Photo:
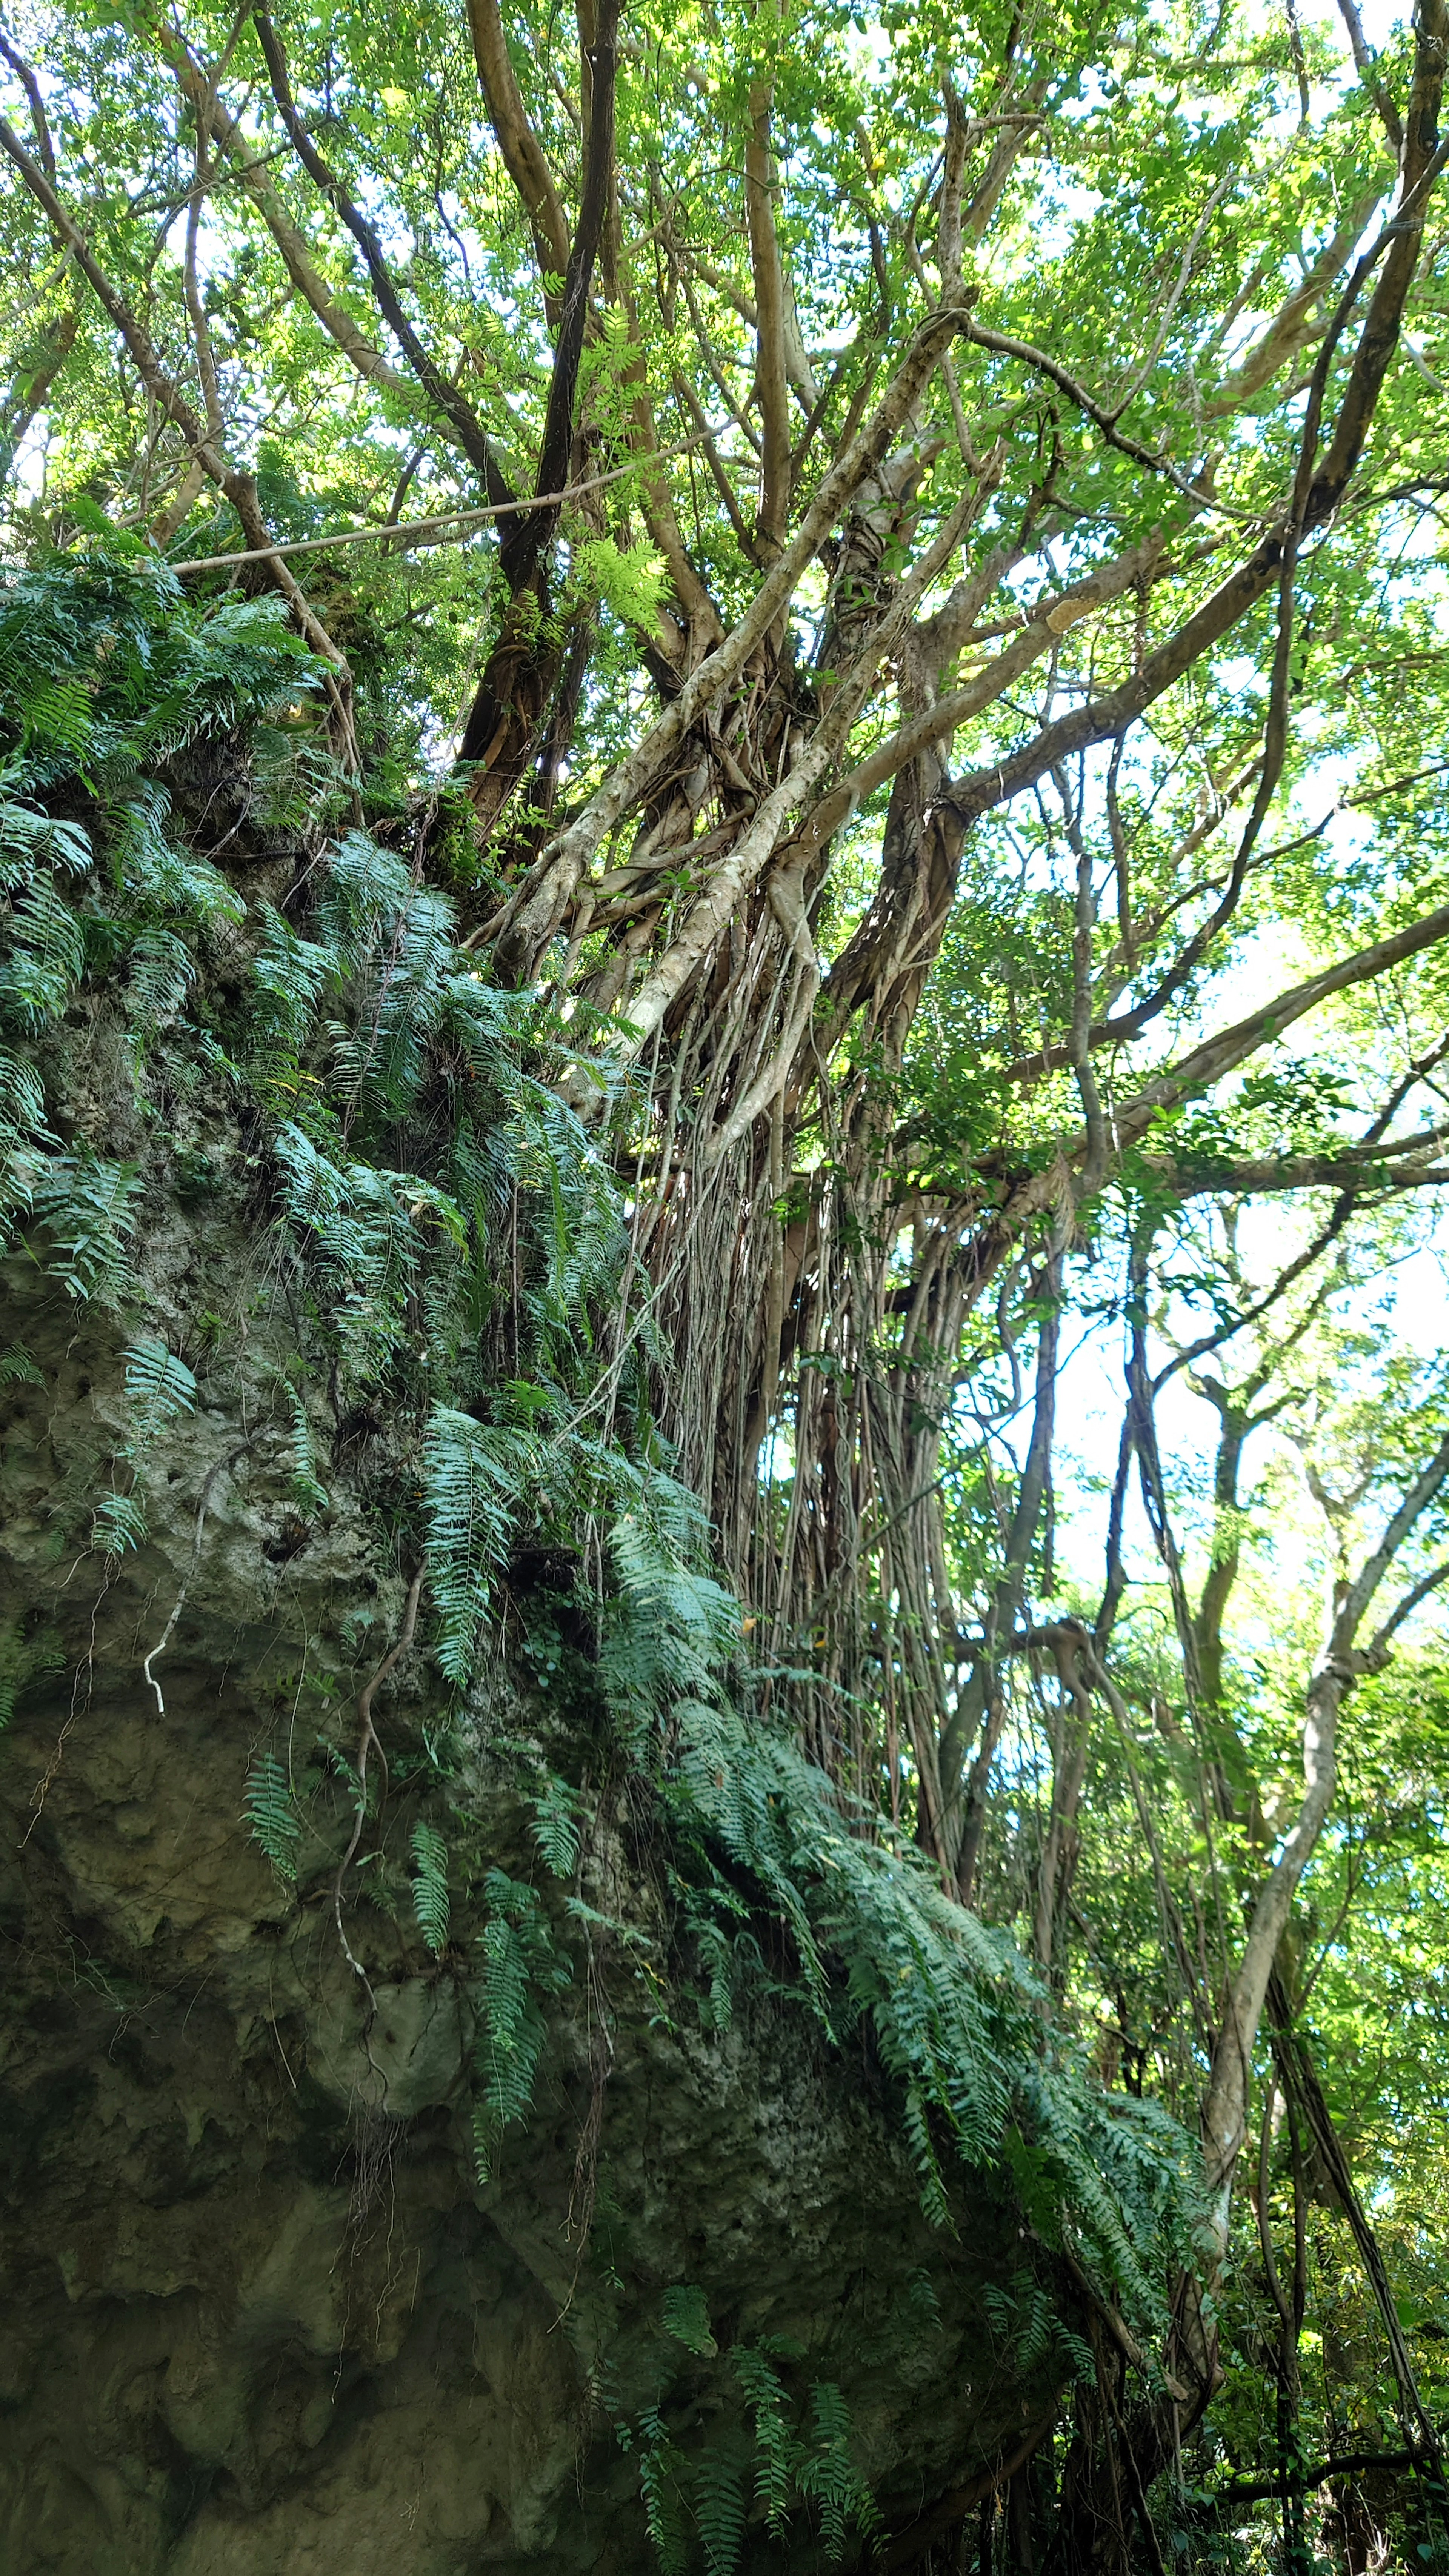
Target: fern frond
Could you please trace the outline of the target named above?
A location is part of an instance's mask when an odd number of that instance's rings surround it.
[[[721,2443],[707,2443],[693,2463],[693,2503],[707,2576],[735,2576],[744,2539],[745,2511],[742,2481],[737,2461]]]
[[[411,1846],[413,1859],[412,1888],[415,1915],[428,1947],[434,1956],[440,1956],[447,1946],[450,1914],[447,1847],[440,1833],[421,1819],[412,1827]]]
[[[190,1368],[155,1335],[140,1336],[123,1353],[126,1389],[136,1442],[148,1443],[171,1421],[194,1410],[197,1396],[196,1380]]]
[[[54,1630],[47,1628],[28,1636],[20,1619],[0,1625],[0,1731],[10,1724],[18,1700],[35,1681],[50,1673],[64,1669],[66,1657],[62,1641]]]
[[[661,2302],[661,2317],[665,2331],[688,2351],[700,2358],[714,2358],[719,2348],[710,2330],[708,2307],[703,2291],[692,2285],[677,2285],[666,2289]]]
[[[301,1827],[285,1771],[271,1752],[259,1756],[249,1776],[244,1796],[244,1817],[253,1838],[279,1876],[290,1883],[295,1880],[297,1852]]]
[[[564,1781],[551,1773],[543,1790],[530,1796],[529,1803],[533,1811],[532,1833],[537,1848],[551,1874],[560,1879],[572,1879],[577,1866],[580,1843],[577,1793]]]
[[[522,2120],[531,2106],[535,2076],[547,2032],[539,1998],[569,1982],[569,1965],[557,1950],[535,1891],[493,1867],[484,1880],[489,1916],[478,1942],[480,1973],[474,1997],[478,2008],[477,2064],[481,2082],[475,2098],[473,2127],[479,2181],[488,2183],[501,2135],[512,2122]]]
[[[7,953],[0,957],[0,1022],[24,1034],[35,1034],[62,1014],[81,977],[84,964],[84,936],[79,914],[66,902],[48,873],[36,877],[16,902],[8,926]]]
[[[141,1545],[148,1533],[143,1494],[135,1489],[127,1492],[112,1491],[101,1497],[92,1516],[91,1546],[111,1558],[118,1558]]]
[[[49,1253],[43,1264],[47,1274],[58,1279],[76,1300],[118,1304],[129,1285],[128,1241],[134,1224],[133,1201],[140,1186],[135,1165],[109,1162],[83,1152],[49,1157],[31,1182],[30,1203],[49,1240]]]

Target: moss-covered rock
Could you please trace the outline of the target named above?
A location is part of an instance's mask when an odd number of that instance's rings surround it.
[[[543,1879],[567,1983],[554,1996],[532,2118],[505,2134],[489,2184],[478,2185],[471,2136],[478,1908],[461,1888],[448,1949],[433,1960],[399,1894],[409,1821],[440,1796],[428,1765],[406,1775],[442,1705],[424,1653],[404,1662],[376,1705],[381,1740],[399,1775],[343,1886],[339,1938],[336,1870],[354,1818],[347,1777],[322,1778],[306,1807],[295,1886],[271,1869],[242,1817],[248,1777],[267,1742],[300,1771],[319,1731],[350,1742],[358,1690],[402,1614],[402,1579],[383,1574],[361,1470],[328,1460],[329,1510],[289,1553],[277,1544],[292,1504],[285,1426],[267,1416],[265,1342],[199,1376],[198,1409],[160,1432],[146,1460],[148,1537],[119,1561],[89,1549],[86,1513],[129,1429],[118,1326],[12,1264],[8,1314],[41,1379],[4,1393],[5,1614],[13,1640],[45,1640],[0,1751],[4,1805],[4,2265],[0,2562],[60,2576],[455,2576],[477,2567],[636,2570],[648,2562],[639,2468],[652,2443],[688,2535],[706,2455],[749,2510],[745,2565],[816,2559],[821,2518],[801,2508],[772,2540],[753,2496],[760,2460],[734,2354],[773,2353],[792,2438],[819,2447],[811,2391],[841,2391],[853,2463],[897,2524],[1015,2446],[1049,2401],[1050,2365],[1022,2377],[996,2349],[981,2295],[1022,2253],[1017,2221],[987,2185],[957,2203],[958,2234],[927,2225],[894,2098],[864,2035],[832,2050],[802,2003],[758,1985],[719,2035],[700,2027],[638,1804],[617,1777],[592,1795],[573,1889]],[[466,1719],[466,1770],[447,1793],[476,1817],[475,1866],[531,1870],[516,1746],[548,1713],[504,1671]],[[248,1266],[221,1217],[169,1219],[145,1243],[149,1298],[197,1352],[196,1320]],[[688,2343],[665,2328],[666,2292],[698,2290],[708,2330]]]

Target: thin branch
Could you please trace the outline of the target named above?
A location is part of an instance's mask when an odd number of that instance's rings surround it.
[[[409,522],[382,521],[374,525],[336,531],[328,535],[286,542],[260,550],[234,552],[181,561],[171,567],[179,574],[225,569],[250,562],[327,551],[335,547],[375,540],[394,546],[452,543],[463,531],[537,509],[542,504],[561,510],[568,504],[636,474],[644,464],[664,462],[686,453],[700,441],[692,439],[649,458],[633,457],[625,464],[557,491],[461,510],[452,510]]]
[[[296,154],[324,200],[330,204],[362,250],[377,304],[433,407],[451,427],[465,455],[478,474],[492,502],[513,498],[511,486],[499,470],[491,440],[459,389],[435,364],[405,311],[375,231],[316,148],[296,108],[291,90],[286,52],[265,10],[256,10],[253,21],[267,66],[274,100]]]
[[[329,680],[345,746],[355,755],[347,693],[351,681],[346,662],[270,542],[257,499],[254,478],[235,470],[165,369],[145,327],[107,277],[78,224],[8,123],[0,118],[0,144],[47,215],[57,236],[71,253],[124,342],[138,374],[164,415],[173,422],[205,471],[236,510],[257,559],[265,564],[288,602],[307,641],[330,667]]]
[[[1354,0],[1336,0],[1348,35],[1354,63],[1362,83],[1373,101],[1388,139],[1396,155],[1401,151],[1403,139],[1402,127],[1395,101],[1378,78],[1375,57],[1366,40],[1359,11]]]
[[[528,118],[509,54],[497,0],[468,0],[468,21],[477,71],[489,116],[504,162],[528,217],[551,323],[556,321],[558,287],[548,281],[564,279],[569,247],[567,226],[552,173]]]
[[[756,378],[763,435],[759,528],[761,540],[771,560],[783,549],[790,492],[791,450],[785,351],[785,288],[773,202],[780,180],[770,140],[772,93],[767,84],[754,84],[749,99],[750,128],[746,151],[746,209],[757,315]]]

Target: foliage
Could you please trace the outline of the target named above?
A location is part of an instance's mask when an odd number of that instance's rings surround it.
[[[10,513],[0,605],[0,1221],[67,1298],[123,1317],[130,1405],[96,1538],[140,1543],[149,1454],[198,1391],[160,1287],[152,1221],[183,1193],[186,1124],[257,1236],[269,1390],[299,1514],[331,1511],[316,1371],[391,1564],[423,1561],[446,1727],[475,1719],[487,1644],[559,1615],[549,1687],[579,1678],[638,1811],[648,1813],[707,2035],[761,1994],[830,2047],[870,2038],[940,2225],[970,2168],[995,2161],[1039,2243],[1145,2336],[1130,2477],[1076,2332],[1025,2274],[995,2324],[1077,2388],[1054,2468],[1063,2525],[1108,2534],[1209,2398],[1191,2467],[1200,2493],[1267,2467],[1286,2565],[1306,2548],[1292,2462],[1413,2414],[1345,2195],[1287,2142],[1276,2088],[1295,2033],[1395,2267],[1422,2383],[1442,2407],[1439,2128],[1444,1482],[1437,1236],[1446,988],[1443,510],[1446,385],[1437,9],[1398,29],[1178,0],[1028,13],[795,0],[773,13],[634,10],[582,63],[553,21],[500,20],[506,97],[479,37],[490,10],[295,8],[268,56],[261,23],[191,0],[177,14],[32,11],[33,89],[10,60],[0,465]],[[531,2103],[594,1792],[518,1765],[543,1890],[493,1874],[480,1953],[480,2165]],[[832,2551],[868,2524],[831,2382],[789,2428],[765,2348],[737,2366],[772,2535],[803,2499]],[[749,2477],[728,2441],[690,2470],[658,2406],[636,2418],[645,2519],[663,2564],[736,2562]],[[468,1831],[417,1821],[411,1911],[435,1956],[472,1896]],[[246,1793],[254,1831],[285,1875],[301,1832],[291,1788],[265,1756]],[[1184,2146],[1230,2130],[1267,2133],[1253,2208]],[[589,240],[579,141],[596,81],[618,139]],[[1312,2321],[1289,2351],[1267,2261],[1276,2228]],[[1426,2480],[1384,2508],[1398,2550],[1423,2551]],[[1334,1684],[1337,1777],[1304,1796]],[[44,164],[88,245],[58,254]],[[1352,1636],[1342,1625],[1387,1531],[1389,1563]],[[582,340],[571,344],[556,283],[572,240]],[[446,518],[449,543],[413,550],[406,511]]]
[[[447,1847],[441,1833],[423,1818],[413,1824],[411,1837],[413,1905],[418,1924],[433,1956],[440,1956],[447,1947],[450,1918]]]
[[[280,1878],[289,1883],[295,1879],[301,1824],[286,1773],[275,1755],[268,1751],[259,1755],[248,1777],[244,1802],[245,1817],[252,1836]]]
[[[532,2104],[535,2078],[547,2036],[544,2000],[570,1981],[570,1967],[556,1946],[535,1890],[494,1867],[485,1874],[484,1893],[488,1918],[478,1940],[480,1966],[476,1994],[479,2022],[477,2049],[479,2082],[474,2101],[473,2128],[479,2182],[489,2183],[500,2139],[509,2125],[525,2118]]]

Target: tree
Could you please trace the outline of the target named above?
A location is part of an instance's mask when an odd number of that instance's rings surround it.
[[[821,5],[677,12],[581,0],[573,32],[415,1],[404,13],[42,13],[7,39],[15,355],[4,416],[17,552],[109,525],[149,539],[198,587],[274,586],[316,660],[312,822],[360,822],[457,903],[463,949],[499,987],[547,987],[586,1041],[568,1101],[630,1181],[633,1267],[652,1284],[655,1414],[708,1513],[776,1695],[840,1789],[904,1816],[961,1904],[1005,1901],[991,1805],[1027,1699],[1053,1687],[1050,1789],[1024,1910],[1039,1960],[1069,1995],[1072,1903],[1103,1704],[1126,1748],[1135,1682],[1116,1639],[1132,1468],[1164,1570],[1182,1713],[1204,1746],[1198,1828],[1235,1842],[1218,1955],[1200,1956],[1135,1777],[1136,1815],[1199,2063],[1213,2245],[1179,2299],[1167,2388],[1129,2429],[1142,2492],[1211,2398],[1220,2363],[1202,2305],[1220,2275],[1269,1987],[1334,1800],[1340,1708],[1438,1575],[1409,1564],[1410,1609],[1382,1610],[1395,1565],[1434,1522],[1449,1460],[1433,1401],[1366,1493],[1379,1518],[1345,1565],[1300,1707],[1305,1789],[1281,1851],[1254,1810],[1224,1667],[1244,1443],[1296,1397],[1279,1366],[1329,1296],[1339,1249],[1448,1176],[1443,1147],[1442,653],[1427,564],[1445,485],[1437,291],[1445,13],[1431,0],[1377,60],[1347,0],[1340,28],[1199,9],[876,11]],[[1220,1422],[1210,1557],[1194,1601],[1157,1447],[1152,1312],[1193,1212],[1281,1198],[1307,1213],[1300,1251],[1247,1298],[1222,1244],[1202,1257],[1224,1310],[1185,1368],[1274,1313],[1301,1318],[1233,1386],[1199,1375]],[[1066,1332],[1116,1225],[1129,1374],[1103,1599],[1048,1616]],[[1088,2421],[1060,2549],[1085,2555],[1109,2453]]]

